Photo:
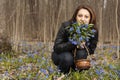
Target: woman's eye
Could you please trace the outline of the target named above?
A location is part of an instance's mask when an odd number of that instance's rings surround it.
[[[87,16],[85,16],[85,18],[90,18]]]
[[[78,17],[82,17],[82,15],[78,15]]]

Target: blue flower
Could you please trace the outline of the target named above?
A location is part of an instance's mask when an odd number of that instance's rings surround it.
[[[95,74],[101,75],[104,71],[103,67],[102,69],[101,67],[99,71],[98,68],[95,72],[97,73]]]
[[[85,24],[84,27],[87,28],[88,28],[88,24]]]
[[[34,54],[32,53],[28,53],[28,57],[34,58]]]
[[[19,62],[22,62],[22,58],[21,59],[20,57]]]
[[[94,33],[97,31],[94,29],[90,30]]]
[[[9,75],[8,71],[6,71],[4,72],[5,76],[8,76]]]
[[[87,43],[88,47],[90,44],[88,41]]]
[[[77,22],[72,23],[75,24],[77,24]]]
[[[72,44],[77,45],[78,44],[77,41],[72,41]]]
[[[54,71],[49,65],[48,69],[50,73],[53,73]]]
[[[47,74],[47,71],[44,69],[40,69],[40,70],[42,73]]]
[[[76,31],[78,34],[81,33],[79,29],[79,27]]]
[[[72,27],[68,30],[73,31],[75,29]]]
[[[82,36],[78,39],[81,41],[83,41],[83,37]]]
[[[94,72],[96,72],[96,74],[100,75],[101,74],[99,70],[98,69]]]
[[[86,41],[88,42],[89,41],[89,37],[86,37]]]
[[[77,41],[72,40],[74,39],[69,39],[69,40],[72,44],[77,45],[78,44]]]
[[[82,25],[80,25],[80,28],[84,28],[85,27],[82,23]]]
[[[91,35],[91,37],[96,37],[93,35]]]
[[[0,58],[0,62],[4,59]]]
[[[110,64],[109,63],[109,68],[112,69],[116,68],[114,67],[116,66],[114,66]]]

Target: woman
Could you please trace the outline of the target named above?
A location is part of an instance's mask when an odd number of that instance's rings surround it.
[[[75,60],[76,59],[86,59],[88,55],[86,50],[83,45],[86,45],[88,49],[90,54],[94,54],[94,50],[95,51],[98,40],[98,31],[96,27],[96,18],[93,10],[88,6],[78,6],[78,7],[75,11],[72,18],[68,21],[63,23],[62,24],[60,28],[56,37],[55,44],[54,42],[54,47],[53,51],[54,50],[52,54],[52,59],[55,65],[59,67],[60,71],[64,73],[68,73],[70,69],[70,68],[75,69],[74,58],[74,50],[77,49],[76,54]],[[89,41],[84,42],[80,44],[81,46],[80,48],[76,47],[78,46],[74,44],[71,44],[73,43],[69,41],[69,35],[70,35],[68,31],[67,32],[66,27],[71,25],[72,24],[76,22],[81,23],[81,21],[85,23],[86,24],[90,24],[90,23],[94,24],[94,28],[96,31],[93,38],[92,36]]]

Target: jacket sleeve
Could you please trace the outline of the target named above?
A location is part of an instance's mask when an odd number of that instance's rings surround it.
[[[98,38],[98,32],[96,32],[94,38],[93,36],[90,40],[90,46],[89,44],[88,48],[90,54],[94,54],[94,52],[97,46]]]
[[[66,30],[65,31],[65,27],[68,25],[65,25],[63,22],[57,34],[54,45],[54,50],[56,53],[60,53],[68,51],[71,51],[75,49],[75,45],[74,45],[70,42],[68,40],[68,34]]]

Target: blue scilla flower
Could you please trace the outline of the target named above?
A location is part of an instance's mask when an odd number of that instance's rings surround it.
[[[89,37],[86,37],[86,41],[88,42],[89,41]]]
[[[94,29],[90,30],[94,33],[97,31]]]
[[[78,39],[81,41],[83,41],[83,37],[82,36]]]
[[[77,45],[78,44],[77,41],[72,40],[74,39],[69,39],[69,40],[72,44]]]
[[[95,72],[97,73],[95,74],[102,75],[100,74],[104,73],[104,69],[102,68],[101,67],[99,71],[98,68]]]
[[[72,27],[68,30],[73,31],[75,29]]]
[[[88,24],[85,24],[84,27],[87,28],[88,28]]]
[[[110,64],[109,63],[109,68],[112,69],[116,68],[114,67],[116,66],[114,66]]]
[[[53,68],[49,66],[48,69],[50,73],[53,73],[55,71],[52,69]]]
[[[47,71],[44,69],[40,69],[40,70],[42,73],[47,74]]]
[[[94,72],[96,72],[96,74],[101,75],[100,71],[98,69]]]
[[[84,28],[84,25],[81,25],[78,27],[83,28]]]
[[[79,28],[78,27],[76,31],[79,35],[81,33]]]
[[[96,37],[93,35],[91,35],[91,37]]]
[[[77,24],[77,22],[72,23],[75,24]]]
[[[76,34],[73,34],[73,35],[72,39],[76,39]]]
[[[90,44],[88,41],[87,43],[88,47]]]

